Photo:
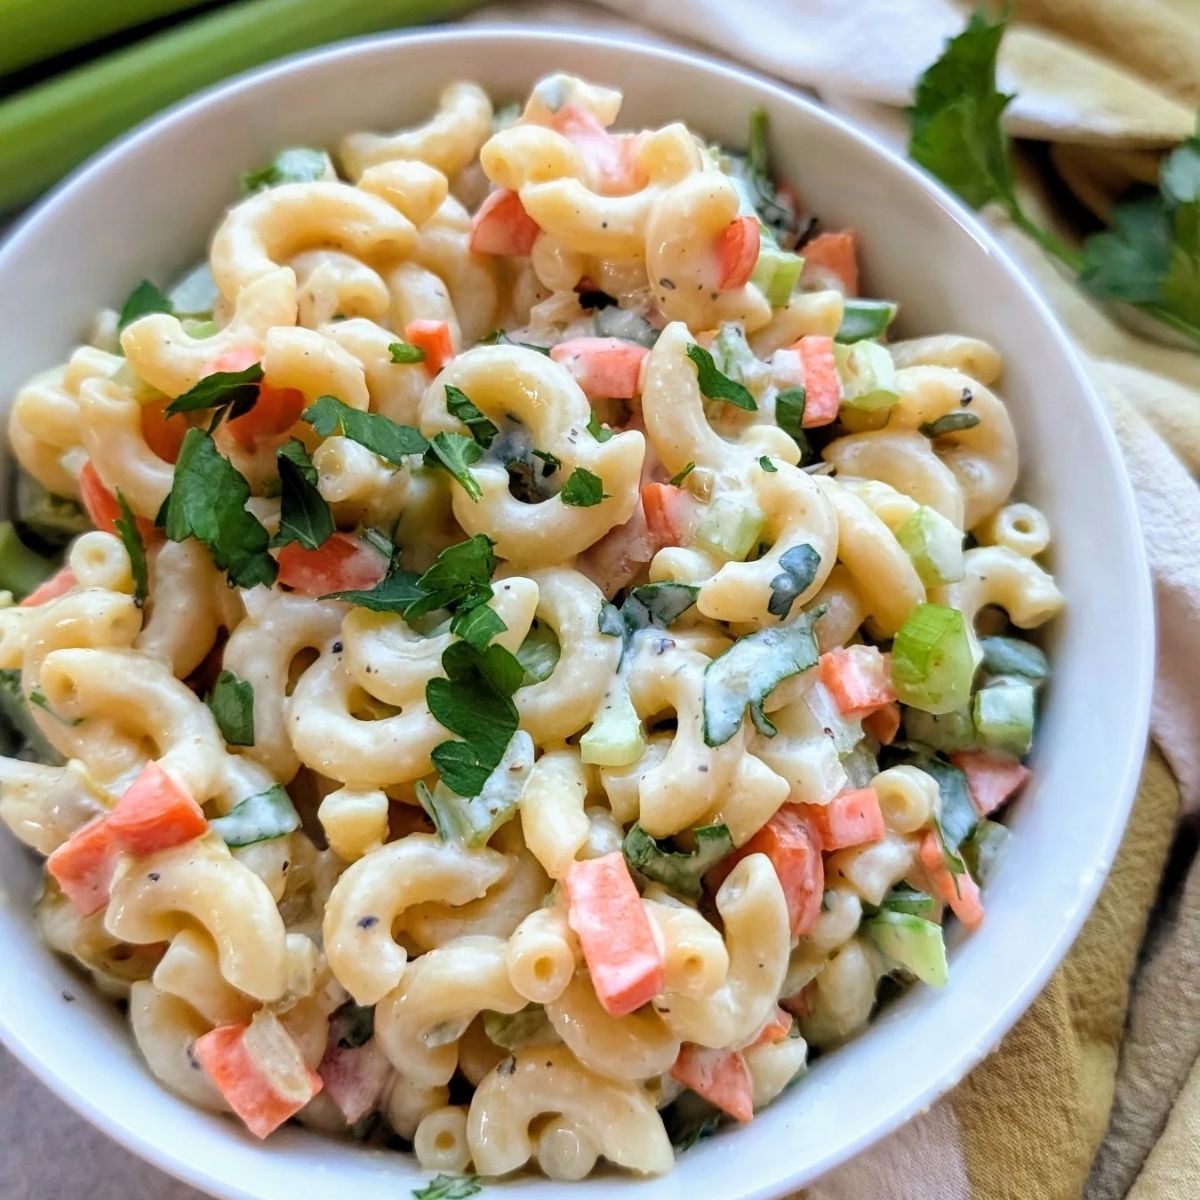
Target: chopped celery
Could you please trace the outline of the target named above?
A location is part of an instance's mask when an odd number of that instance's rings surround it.
[[[765,513],[755,505],[719,494],[705,509],[693,533],[694,542],[728,560],[743,561],[758,543],[766,518]]]
[[[518,730],[512,737],[500,761],[488,776],[477,795],[465,798],[454,793],[440,779],[432,791],[418,783],[418,797],[442,841],[457,842],[473,848],[485,845],[495,831],[514,816],[533,765],[534,751],[532,740],[526,731]]]
[[[210,316],[219,298],[219,292],[207,261],[203,261],[182,276],[167,292],[173,310],[180,318]]]
[[[885,909],[863,923],[871,940],[888,961],[907,971],[923,982],[936,987],[942,987],[949,981],[942,927],[934,922],[909,914]]]
[[[741,325],[731,322],[724,322],[720,327],[712,342],[710,350],[713,362],[717,370],[732,380],[743,385],[756,395],[762,392],[771,369],[755,356],[747,341],[745,333]]]
[[[876,411],[890,408],[899,398],[897,389],[895,364],[888,349],[876,341],[863,340],[849,346],[839,343],[834,345],[835,357],[843,388],[842,406],[852,410]]]
[[[805,701],[811,713],[831,739],[840,759],[846,759],[863,740],[862,717],[847,716],[842,714],[838,705],[824,683],[818,680],[813,683],[805,694]]]
[[[230,847],[241,847],[283,836],[300,828],[300,817],[284,787],[277,784],[268,790],[251,796],[237,804],[228,814],[211,820],[210,826]]]
[[[698,827],[691,830],[695,842],[692,852],[665,850],[638,824],[634,824],[624,839],[622,849],[629,866],[648,878],[687,898],[698,899],[702,891],[702,876],[714,865],[733,852],[734,844],[727,826],[720,824]]]
[[[764,233],[761,240],[759,256],[750,280],[761,292],[773,309],[785,306],[792,295],[800,276],[804,261],[801,256],[781,249],[768,233]]]
[[[993,878],[996,867],[1012,834],[1006,826],[983,818],[960,846],[960,853],[972,876],[978,883],[985,884]]]
[[[854,298],[847,298],[844,302],[842,322],[835,336],[838,342],[848,344],[871,338],[877,338],[884,333],[896,315],[898,306],[892,301]]]
[[[1012,679],[994,683],[977,691],[974,700],[974,720],[982,741],[989,747],[1023,757],[1031,748],[1035,718],[1035,689],[1029,681]]]
[[[594,310],[592,319],[594,332],[597,336],[618,338],[652,348],[657,340],[659,333],[644,317],[634,311],[616,306]]]
[[[709,746],[719,746],[730,740],[739,729],[748,705],[755,728],[764,736],[773,737],[777,730],[763,710],[764,701],[781,681],[816,665],[819,657],[813,627],[815,620],[825,612],[825,606],[801,614],[789,624],[773,626],[739,638],[731,647],[708,664],[704,676],[703,707],[704,739]]]
[[[867,788],[873,779],[879,772],[879,765],[875,755],[870,752],[864,740],[860,740],[841,761],[847,777],[849,788]]]
[[[557,635],[549,625],[535,620],[528,633],[515,653],[525,672],[522,687],[542,682],[552,674],[560,658],[561,648]]]
[[[905,707],[903,711],[903,725],[906,740],[927,746],[934,750],[949,753],[977,746],[978,740],[970,704],[943,714],[931,714],[916,708]]]
[[[22,471],[18,475],[16,486],[16,498],[17,522],[20,528],[33,536],[38,542],[50,547],[61,548],[75,537],[91,529],[91,522],[76,501],[51,493],[30,475]]]
[[[969,702],[972,682],[976,666],[965,615],[961,611],[938,604],[922,604],[917,606],[896,635],[892,650],[892,676],[898,697],[902,703],[929,713],[942,714],[961,708]]]
[[[38,554],[21,541],[12,523],[7,521],[0,523],[0,590],[10,591],[17,600],[21,599],[28,595],[56,570],[58,564]]]
[[[534,1042],[557,1040],[557,1035],[554,1031],[541,1005],[533,1004],[515,1014],[503,1014],[489,1010],[483,1013],[483,1029],[490,1041],[500,1048],[512,1051]]]
[[[964,574],[962,533],[951,521],[929,506],[921,505],[906,522],[897,529],[895,536],[901,547],[911,559],[921,581],[928,586],[936,586],[961,580]]]
[[[1046,655],[1036,646],[1022,639],[1010,637],[991,636],[980,639],[982,654],[982,666],[985,672],[994,675],[1019,675],[1036,682],[1044,680],[1050,672]]]
[[[611,767],[627,766],[637,761],[643,754],[646,744],[641,722],[631,700],[625,678],[619,674],[613,678],[591,726],[580,740],[581,759],[585,763]]]
[[[209,319],[190,317],[185,317],[181,322],[184,332],[190,337],[197,340],[202,340],[212,337],[219,331],[215,322]]]

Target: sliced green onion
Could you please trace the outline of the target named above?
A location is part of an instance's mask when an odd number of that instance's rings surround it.
[[[892,676],[898,697],[903,703],[930,713],[946,713],[964,707],[970,700],[971,687],[976,665],[965,616],[961,611],[938,604],[922,604],[917,606],[896,635],[892,651]]]
[[[758,543],[766,518],[765,513],[755,505],[719,494],[706,508],[693,533],[694,542],[730,561],[743,561]]]
[[[864,922],[864,927],[871,940],[888,961],[931,986],[942,987],[949,981],[942,926],[933,922],[910,914],[885,910]]]
[[[1019,758],[1028,753],[1032,743],[1035,718],[1035,689],[1028,681],[1012,679],[994,683],[977,691],[974,701],[974,721],[984,744],[991,748],[1011,753]]]
[[[631,827],[622,844],[623,853],[630,867],[675,893],[691,899],[698,899],[702,891],[702,877],[710,868],[734,851],[734,843],[727,826],[722,823],[691,829],[695,848],[689,853],[662,848],[638,823]]]
[[[922,504],[896,532],[895,536],[901,547],[911,559],[920,579],[927,587],[940,585],[961,580],[964,574],[963,549],[963,535],[955,525],[940,513]]]
[[[1019,675],[1036,682],[1045,679],[1049,673],[1049,665],[1045,654],[1036,646],[1022,639],[1009,637],[991,636],[980,639],[982,654],[982,668],[991,675]]]
[[[889,408],[899,400],[895,364],[888,349],[877,342],[864,340],[850,346],[834,343],[835,357],[843,388],[842,405],[855,411],[877,411]]]
[[[893,301],[847,298],[844,302],[842,322],[835,336],[839,343],[849,344],[872,338],[877,338],[884,333],[896,315],[898,307]]]
[[[234,807],[227,815],[212,820],[209,827],[231,847],[241,847],[283,836],[299,828],[302,821],[283,785],[276,785],[270,789],[247,798]]]

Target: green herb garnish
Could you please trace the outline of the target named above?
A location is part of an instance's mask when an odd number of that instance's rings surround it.
[[[726,402],[746,411],[756,411],[758,406],[748,389],[742,384],[730,378],[718,370],[710,353],[698,344],[690,344],[687,348],[687,355],[696,366],[699,388],[702,394],[710,400]]]
[[[251,683],[240,679],[230,670],[222,670],[206,702],[227,745],[251,747],[255,745],[254,720],[254,691]]]

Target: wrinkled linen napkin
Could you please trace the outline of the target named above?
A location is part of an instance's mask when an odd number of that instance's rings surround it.
[[[943,1100],[885,1141],[805,1190],[807,1200],[1016,1200],[1195,1200],[1200,1190],[1200,872],[1191,828],[1200,808],[1200,490],[1200,354],[1157,342],[1151,330],[1128,331],[1086,297],[1025,237],[999,220],[991,222],[1038,282],[1081,348],[1117,432],[1137,494],[1159,605],[1159,664],[1151,747],[1128,832],[1096,909],[1064,965],[998,1050]],[[1012,132],[1046,143],[1055,183],[1098,214],[1133,180],[1153,180],[1161,151],[1191,133],[1200,101],[1200,0],[1019,0],[1001,55],[1001,87],[1020,96],[1007,115]],[[686,43],[736,60],[808,90],[900,148],[906,139],[902,113],[914,81],[964,23],[969,7],[945,0],[599,0],[594,4],[519,3],[489,7],[471,19],[496,22],[519,20]],[[196,1200],[201,1194],[137,1161],[70,1113],[0,1051],[0,1183],[5,1200]],[[1045,179],[1025,170],[1023,184],[1041,194]]]

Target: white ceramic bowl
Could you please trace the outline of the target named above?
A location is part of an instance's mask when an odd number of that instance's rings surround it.
[[[900,300],[903,332],[961,331],[993,340],[1008,360],[1002,388],[1020,435],[1022,495],[1045,509],[1056,533],[1054,568],[1069,604],[1048,637],[1055,670],[1036,749],[1034,781],[1011,815],[1012,847],[986,894],[988,920],[975,937],[952,937],[950,985],[943,991],[917,986],[853,1043],[821,1060],[804,1080],[746,1127],[728,1130],[685,1153],[673,1175],[639,1184],[607,1175],[569,1189],[579,1197],[630,1191],[644,1199],[774,1197],[803,1184],[885,1135],[953,1085],[992,1048],[1042,988],[1079,929],[1112,862],[1137,781],[1147,726],[1152,664],[1152,607],[1133,499],[1106,421],[1048,307],[976,220],[917,171],[835,116],[766,81],[694,56],[608,40],[545,33],[469,30],[355,42],[284,62],[211,91],[145,125],[72,177],[34,212],[0,250],[0,324],[7,341],[0,363],[0,396],[7,398],[28,375],[64,358],[96,309],[122,296],[143,275],[163,280],[198,257],[224,206],[235,197],[237,176],[287,143],[332,143],[346,129],[391,127],[421,119],[446,81],[471,77],[502,98],[517,98],[541,74],[563,68],[625,91],[622,121],[639,126],[679,118],[734,147],[744,143],[747,113],[759,104],[770,112],[777,165],[823,218],[861,231],[868,292]],[[39,868],[9,836],[0,837],[0,1032],[16,1055],[62,1097],[116,1139],[169,1172],[222,1197],[285,1200],[316,1195],[395,1200],[424,1177],[410,1158],[287,1128],[263,1146],[229,1120],[200,1113],[161,1088],[139,1062],[124,1020],[39,943],[29,913]],[[543,1197],[560,1187],[530,1178],[503,1187],[505,1197]]]

